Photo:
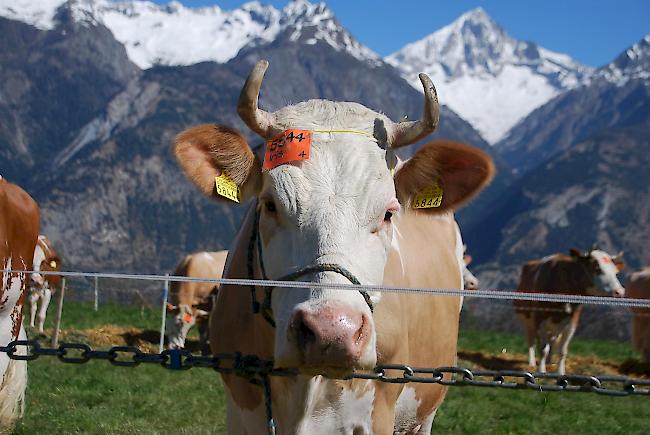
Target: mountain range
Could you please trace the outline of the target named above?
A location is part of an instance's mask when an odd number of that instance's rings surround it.
[[[492,186],[457,216],[484,286],[513,287],[522,261],[575,247],[584,249],[596,242],[611,252],[624,249],[631,268],[650,264],[646,236],[649,232],[647,161],[650,129],[650,36],[645,36],[606,65],[593,69],[532,43],[514,40],[481,9],[470,10],[455,22],[383,59],[355,39],[324,4],[295,0],[281,10],[252,1],[231,12],[216,7],[193,9],[174,2],[162,7],[145,1],[113,2],[103,0],[0,1],[0,128],[0,174],[24,186],[41,204],[44,232],[62,248],[66,269],[157,273],[168,272],[186,251],[227,248],[236,231],[243,209],[214,203],[200,196],[179,170],[170,151],[174,136],[185,128],[202,122],[217,122],[240,129],[254,146],[261,143],[236,116],[236,101],[246,75],[260,57],[271,60],[259,105],[268,111],[311,98],[356,101],[396,119],[420,117],[423,94],[413,83],[416,70],[431,74],[443,104],[440,127],[435,135],[473,144],[491,153],[499,172]],[[417,146],[403,151],[407,158]]]

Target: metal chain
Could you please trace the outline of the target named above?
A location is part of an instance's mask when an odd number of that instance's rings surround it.
[[[650,395],[650,380],[635,379],[624,376],[561,375],[553,373],[533,373],[521,370],[472,370],[460,367],[417,368],[399,364],[379,364],[372,372],[356,372],[342,379],[359,379],[374,380],[387,383],[418,383],[439,384],[447,386],[472,386],[535,390],[539,391],[588,392],[609,396]],[[93,350],[89,345],[82,343],[63,343],[57,348],[42,347],[37,340],[18,340],[0,348],[0,352],[6,353],[11,359],[32,361],[42,356],[56,357],[64,363],[82,364],[94,360],[107,360],[112,365],[124,367],[134,367],[144,363],[156,364],[171,370],[188,370],[192,368],[208,368],[224,374],[234,374],[264,388],[267,397],[270,390],[268,376],[293,376],[301,374],[298,369],[273,369],[273,361],[262,359],[254,355],[244,355],[240,353],[227,353],[210,356],[200,356],[181,349],[166,350],[161,353],[146,353],[133,346],[115,346],[105,351]],[[25,356],[18,354],[18,349],[21,345],[27,347]],[[399,372],[392,375],[386,372]]]

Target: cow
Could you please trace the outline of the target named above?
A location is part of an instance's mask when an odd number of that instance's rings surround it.
[[[208,329],[208,324],[207,320],[212,306],[212,302],[218,291],[219,286],[214,283],[198,282],[184,282],[172,281],[170,288],[170,298],[171,302],[167,304],[167,316],[168,314],[166,333],[168,340],[168,348],[173,349],[181,349],[185,347],[185,341],[190,328],[197,324],[199,330],[201,351],[209,354]],[[221,278],[223,271],[228,251],[220,251],[216,252],[202,252],[186,255],[173,272],[175,276],[212,279]]]
[[[31,276],[31,282],[29,286],[30,320],[30,327],[34,328],[36,319],[38,313],[38,329],[39,333],[43,333],[43,329],[48,307],[52,296],[61,285],[61,277],[57,275],[42,275],[34,272]],[[55,250],[50,240],[45,235],[39,235],[34,254],[34,271],[38,272],[42,271],[57,272],[61,270],[61,259]],[[38,303],[40,299],[40,307]]]
[[[568,255],[556,254],[528,262],[523,266],[517,292],[623,297],[625,290],[616,276],[625,267],[620,255],[612,256],[601,250],[593,249],[583,253],[573,247]],[[576,330],[582,310],[581,304],[519,300],[515,299],[513,303],[517,314],[525,328],[528,346],[528,365],[533,368],[538,367],[539,372],[546,372],[550,353],[559,353],[557,373],[564,375],[569,343]],[[537,341],[540,354],[539,364],[537,367],[535,347]]]
[[[40,212],[36,202],[24,190],[0,177],[0,261],[3,268],[0,292],[0,346],[5,346],[10,342],[16,340],[25,340],[26,336],[22,323],[22,314],[26,293],[26,287],[29,277],[25,271],[33,268],[33,257],[39,231]],[[24,407],[24,394],[27,381],[27,361],[11,360],[6,353],[0,352],[0,433],[8,432],[18,417],[22,415]],[[20,346],[17,353],[26,354],[25,348]]]
[[[632,307],[633,318],[632,323],[632,338],[634,346],[641,354],[641,360],[645,363],[650,363],[650,308]],[[633,273],[628,279],[626,283],[626,297],[638,299],[650,299],[650,268],[644,268],[643,270]]]
[[[463,282],[465,290],[479,290],[479,281],[477,277],[467,268],[472,261],[472,257],[466,253],[467,246],[464,246],[463,257],[463,261],[464,265],[463,270]]]
[[[447,386],[431,384],[388,384],[365,380],[334,380],[358,370],[372,370],[376,365],[393,362],[419,366],[447,366],[455,364],[460,298],[453,296],[343,290],[331,286],[354,283],[414,287],[462,288],[462,241],[452,212],[472,199],[493,177],[494,166],[487,154],[471,146],[444,140],[423,145],[411,159],[402,163],[394,157],[394,149],[420,141],[438,126],[439,108],[434,86],[428,76],[420,74],[425,94],[422,120],[395,123],[385,116],[356,103],[312,100],[285,107],[273,113],[258,109],[259,93],[268,62],[259,60],[243,86],[237,111],[248,127],[267,140],[264,163],[252,151],[242,134],[229,127],[203,124],[178,134],[173,150],[183,170],[205,195],[226,201],[215,181],[224,176],[238,189],[234,200],[251,202],[229,253],[223,278],[287,279],[306,281],[316,287],[308,288],[222,286],[212,312],[210,324],[211,348],[214,354],[239,352],[273,360],[274,367],[300,370],[300,376],[270,378],[271,406],[279,434],[358,434],[429,433],[435,413],[445,397]],[[263,389],[232,373],[222,375],[227,391],[227,426],[230,434],[264,433],[267,429]]]

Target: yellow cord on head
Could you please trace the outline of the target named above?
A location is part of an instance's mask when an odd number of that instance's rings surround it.
[[[319,133],[349,133],[362,135],[370,137],[376,140],[376,138],[372,134],[362,131],[353,130],[335,129],[331,129],[329,130],[311,130],[312,132]]]

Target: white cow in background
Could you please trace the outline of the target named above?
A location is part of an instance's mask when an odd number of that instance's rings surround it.
[[[38,329],[39,333],[43,333],[43,329],[48,307],[52,296],[61,284],[61,277],[54,275],[42,275],[39,273],[34,273],[31,277],[32,281],[29,287],[30,317],[30,326],[35,328],[35,321],[38,313]],[[34,271],[38,272],[43,271],[60,271],[61,261],[50,240],[45,235],[39,235],[34,254]]]

